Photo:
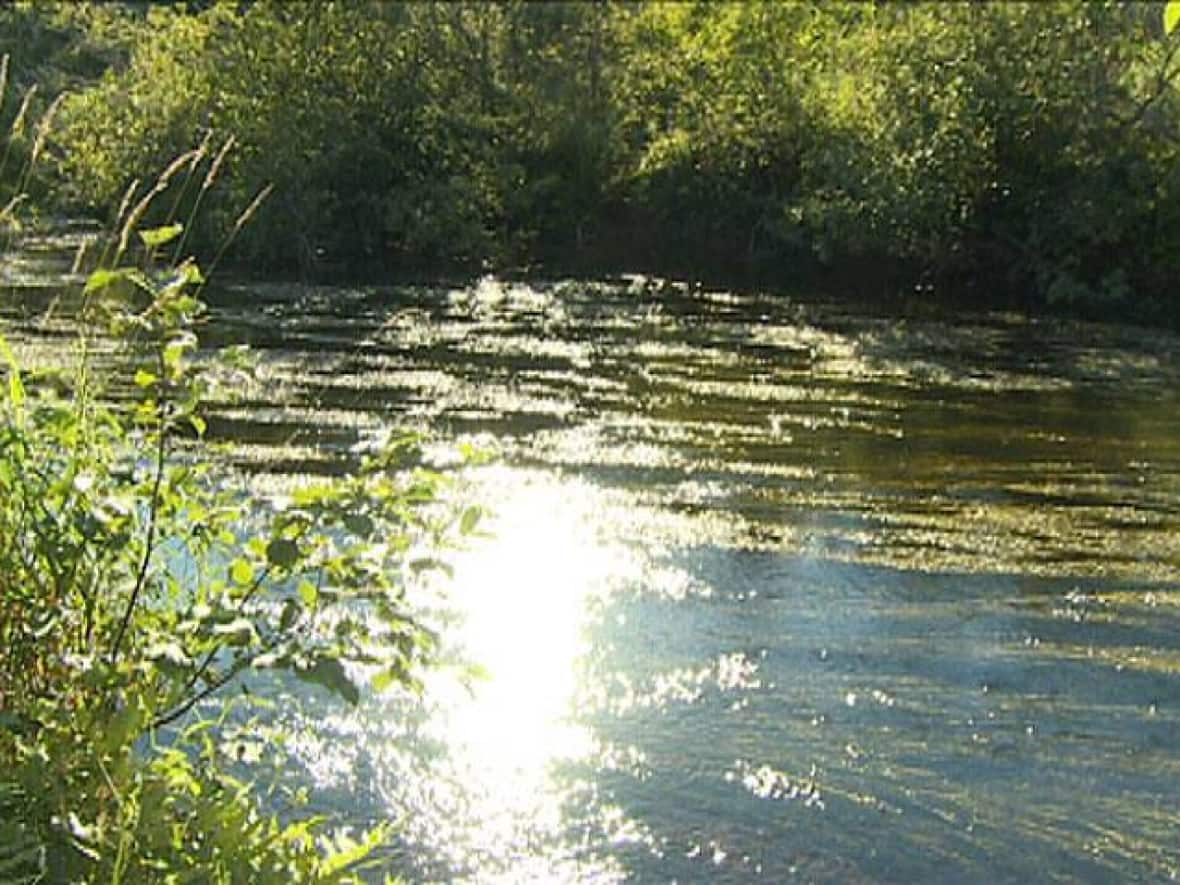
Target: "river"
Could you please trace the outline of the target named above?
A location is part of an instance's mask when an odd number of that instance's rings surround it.
[[[455,577],[444,590],[447,659],[478,664],[487,676],[473,682],[447,666],[428,676],[425,695],[369,695],[353,710],[309,692],[284,698],[275,715],[291,733],[287,766],[313,790],[312,806],[359,823],[394,819],[398,834],[382,865],[413,880],[491,882],[892,882],[1163,881],[1180,877],[1180,339],[1168,332],[981,313],[946,316],[926,307],[887,310],[817,296],[737,294],[628,276],[617,280],[354,288],[232,283],[215,292],[209,344],[249,344],[259,357],[258,377],[211,415],[210,435],[235,443],[230,458],[258,489],[302,473],[336,471],[354,446],[397,426],[425,430],[446,445],[470,440],[497,457],[465,473],[465,492],[491,510],[485,534],[454,555]],[[34,318],[48,291],[37,282],[58,269],[48,247],[10,266],[3,326],[26,360],[69,330]]]

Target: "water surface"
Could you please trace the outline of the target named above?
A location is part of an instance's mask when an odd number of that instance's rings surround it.
[[[295,732],[290,769],[317,787],[314,802],[358,822],[394,818],[401,829],[383,864],[413,880],[492,882],[1070,881],[1169,880],[1180,874],[1180,340],[1162,332],[981,314],[949,320],[927,311],[893,313],[816,298],[729,293],[634,278],[613,281],[360,289],[248,284],[216,292],[210,344],[247,343],[260,354],[259,376],[214,411],[210,434],[234,442],[231,459],[261,491],[304,473],[340,470],[354,447],[396,425],[423,428],[444,442],[475,441],[499,454],[495,463],[466,473],[467,491],[495,511],[486,536],[455,556],[456,580],[432,606],[454,663],[478,662],[488,677],[471,683],[457,666],[431,674],[425,698],[373,695],[352,711],[311,693],[287,699],[281,717]],[[52,291],[35,283],[55,267],[32,251],[10,276],[5,328],[27,360],[68,333],[68,321],[36,319]]]

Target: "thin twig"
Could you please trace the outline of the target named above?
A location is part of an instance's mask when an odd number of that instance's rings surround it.
[[[218,691],[243,671],[258,655],[240,657],[225,674],[206,683],[204,688],[172,709],[154,719],[149,726],[149,731],[154,731],[174,722],[190,710],[198,703]],[[271,650],[279,643],[281,634],[277,634],[262,645],[261,654]]]
[[[154,551],[155,536],[160,505],[160,491],[166,464],[168,434],[166,412],[167,402],[162,400],[159,405],[159,413],[158,436],[154,479],[143,554],[136,580],[118,629],[110,654],[111,664],[115,662],[135,608],[145,585],[151,558]],[[160,360],[161,376],[165,373],[162,354]]]
[[[222,676],[207,683],[203,689],[176,707],[153,720],[149,726],[149,731],[155,731],[173,722],[182,716],[198,703],[214,693],[238,675],[245,667],[245,663],[241,662]]]
[[[182,694],[192,690],[208,670],[216,654],[224,648],[226,643],[223,641],[209,650],[194,673],[190,676],[182,690]],[[256,579],[239,603],[237,611],[241,614],[245,606],[261,586],[269,574],[269,566],[267,566]]]
[[[6,96],[10,58],[9,53],[4,53],[0,58],[0,109],[2,109]]]

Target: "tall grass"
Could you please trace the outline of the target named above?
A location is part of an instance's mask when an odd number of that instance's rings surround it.
[[[0,146],[0,237],[0,251],[11,248],[13,237],[20,227],[18,210],[28,199],[27,191],[38,163],[43,155],[53,122],[66,97],[65,93],[58,94],[40,115],[35,125],[30,125],[38,89],[37,84],[32,84],[25,92]],[[4,54],[0,59],[0,116],[5,108],[9,84],[10,55]]]

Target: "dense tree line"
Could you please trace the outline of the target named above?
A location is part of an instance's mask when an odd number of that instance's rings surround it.
[[[249,266],[303,273],[459,265],[587,262],[595,268],[646,267],[687,273],[750,268],[785,280],[822,275],[857,285],[871,279],[895,288],[935,288],[989,303],[1054,304],[1176,318],[1171,292],[1180,254],[1180,104],[1174,84],[1179,37],[1165,38],[1157,4],[1058,2],[964,4],[524,3],[260,2],[57,7],[15,4],[0,12],[5,41],[16,27],[38,29],[47,54],[24,69],[73,90],[60,109],[51,142],[56,205],[72,212],[113,213],[132,180],[205,139],[235,138],[225,198],[204,208],[200,236],[215,241],[264,184],[276,185],[269,206],[243,234],[235,255]]]

